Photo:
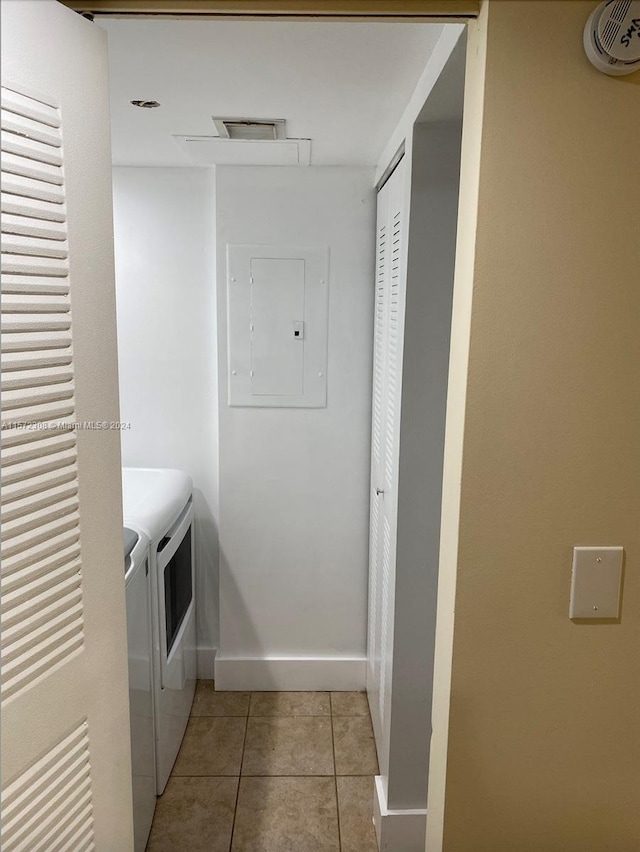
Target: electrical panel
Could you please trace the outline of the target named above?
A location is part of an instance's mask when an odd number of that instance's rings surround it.
[[[228,365],[228,401],[231,406],[289,407],[326,407],[328,312],[328,249],[254,245],[228,245],[227,250]]]

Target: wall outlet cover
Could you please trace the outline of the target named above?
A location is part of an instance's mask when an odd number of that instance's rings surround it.
[[[575,547],[573,551],[573,560],[569,618],[574,619],[610,619],[619,617],[623,558],[623,547]]]

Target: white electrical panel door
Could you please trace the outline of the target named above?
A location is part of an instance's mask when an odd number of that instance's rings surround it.
[[[328,253],[326,249],[317,249],[273,246],[229,246],[227,251],[228,287],[228,356],[229,406],[293,407],[322,407],[326,406],[328,310]]]
[[[251,263],[251,388],[254,395],[302,396],[304,392],[304,336],[300,327],[304,322],[305,280],[305,265],[303,259],[287,258],[254,258]]]

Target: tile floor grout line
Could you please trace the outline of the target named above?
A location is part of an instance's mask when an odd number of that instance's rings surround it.
[[[338,837],[338,852],[342,852],[342,843],[340,819],[340,813],[337,782],[337,773],[335,747],[335,741],[333,723],[333,706],[331,692],[329,693],[330,705],[330,716],[331,728],[332,748],[334,775],[333,773],[336,808],[337,823]]]
[[[364,773],[360,775],[348,774],[350,775],[318,774],[314,773],[300,774],[289,772],[288,773],[266,774],[243,774],[240,778],[316,778],[323,779],[336,777],[340,778],[347,777],[355,778],[370,777],[372,773]],[[179,777],[239,777],[237,776],[176,776]]]
[[[242,775],[242,767],[247,737],[251,703],[252,698],[252,694],[250,691],[247,707],[247,712],[245,718],[245,729],[242,747],[237,790],[232,824],[231,829],[229,848],[229,852],[231,852],[233,844],[235,827],[236,822],[239,798],[240,786]]]
[[[186,778],[217,778],[221,779],[232,778],[313,778],[323,779],[336,777],[339,778],[359,778],[374,777],[371,773],[355,774],[351,773],[334,776],[334,774],[317,774],[313,773],[309,774],[293,774],[289,772],[276,774],[262,775],[246,774],[241,776],[235,775],[206,774],[196,775],[174,775],[170,777],[181,779]]]

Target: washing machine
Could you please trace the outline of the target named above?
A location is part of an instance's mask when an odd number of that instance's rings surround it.
[[[156,798],[155,732],[153,680],[152,628],[151,595],[148,550],[149,543],[144,533],[124,527],[124,556],[128,654],[130,718],[134,830],[134,852],[144,852],[150,831],[155,809]]]
[[[149,542],[149,562],[152,616],[156,777],[156,791],[159,796],[164,790],[179,750],[189,717],[196,685],[195,558],[194,516],[191,478],[183,471],[171,469],[123,468],[123,505],[125,525],[145,534]]]

